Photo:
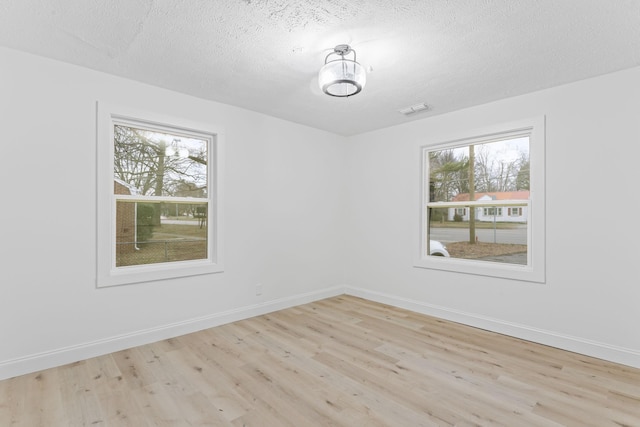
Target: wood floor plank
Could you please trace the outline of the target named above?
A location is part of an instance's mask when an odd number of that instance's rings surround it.
[[[25,375],[8,380],[2,382],[2,392],[0,395],[4,398],[0,402],[0,408],[2,408],[0,421],[7,425],[15,425],[21,423],[25,424],[25,420],[33,420],[36,426],[38,421],[33,419],[31,412],[35,409],[28,405],[27,383],[43,373],[38,371],[38,373]],[[38,402],[36,406],[38,411],[42,413],[44,409],[41,400],[44,396],[38,396],[33,399]],[[51,396],[55,399],[57,397]]]
[[[73,364],[64,366],[58,369],[60,381],[60,399],[62,403],[65,414],[65,418],[64,422],[71,426],[97,425],[105,423],[106,414],[102,412],[98,394],[93,386],[95,380],[87,368],[87,360]],[[38,408],[32,408],[32,410],[42,410],[42,405]],[[48,414],[44,414],[43,418],[48,420]],[[53,396],[46,396],[45,399],[53,398]],[[23,425],[34,425],[27,423]],[[42,373],[47,374],[48,370]]]
[[[277,427],[334,426],[357,427],[433,426],[640,427],[640,370],[427,316],[354,297],[339,296],[194,333],[31,374],[0,381],[0,426],[30,427],[123,426]]]

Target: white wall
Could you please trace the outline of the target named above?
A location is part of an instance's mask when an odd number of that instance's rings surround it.
[[[2,125],[0,181],[2,185],[0,256],[0,379],[340,293],[346,292],[640,367],[638,260],[636,215],[630,207],[640,178],[635,153],[640,137],[640,68],[349,138],[345,138],[237,108],[203,100],[54,61],[0,48],[0,121]],[[221,125],[226,132],[225,221],[225,273],[96,290],[95,100]],[[547,281],[544,285],[412,268],[417,214],[419,147],[428,138],[539,115],[547,116]],[[620,203],[628,208],[624,214],[606,214]],[[264,296],[255,296],[255,284],[264,284]]]
[[[346,283],[353,287],[351,292],[369,298],[640,367],[640,292],[638,269],[640,236],[637,211],[631,207],[637,200],[640,179],[637,148],[640,143],[640,67],[535,93],[352,137],[348,145],[348,263]],[[546,115],[546,285],[417,268],[411,267],[415,252],[414,235],[418,221],[419,146],[435,139],[492,125],[542,115]]]
[[[231,320],[342,292],[341,247],[343,208],[344,138],[338,136],[229,106],[214,103],[77,67],[14,51],[0,48],[0,119],[2,126],[0,181],[2,185],[0,259],[0,378],[6,377]],[[223,126],[226,136],[225,215],[225,273],[110,288],[96,289],[96,155],[95,104],[97,100]],[[255,284],[263,283],[263,296],[255,296]]]

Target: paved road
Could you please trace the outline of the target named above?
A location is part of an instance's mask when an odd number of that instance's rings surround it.
[[[177,220],[161,219],[161,224],[165,224],[184,225],[199,225],[199,220]]]
[[[476,229],[476,235],[481,242],[494,243],[527,244],[527,231],[525,227],[520,229]],[[432,228],[430,238],[440,241],[445,244],[453,242],[466,241],[469,239],[469,230],[457,228]]]

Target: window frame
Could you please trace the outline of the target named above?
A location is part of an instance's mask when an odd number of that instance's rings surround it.
[[[209,124],[101,102],[96,102],[97,184],[97,263],[96,286],[100,288],[205,274],[224,272],[222,245],[223,239],[223,178],[224,134],[223,129]],[[207,141],[207,197],[192,199],[180,197],[165,197],[176,202],[185,202],[191,200],[195,203],[203,201],[207,203],[207,259],[190,260],[116,267],[116,205],[118,200],[147,201],[154,198],[150,196],[133,195],[124,197],[114,193],[114,128],[115,124],[199,138]]]
[[[413,265],[417,268],[422,268],[540,283],[546,283],[545,238],[545,117],[541,116],[491,126],[473,131],[468,131],[433,140],[419,147],[420,171],[419,220],[418,218],[416,254]],[[530,186],[530,194],[528,203],[527,236],[528,248],[526,265],[522,265],[447,257],[428,256],[429,243],[428,226],[429,204],[434,207],[429,198],[429,151],[434,151],[511,139],[524,136],[529,136]],[[509,202],[502,201],[482,202],[483,206],[508,206]],[[444,203],[437,207],[462,207],[469,202],[456,202]]]

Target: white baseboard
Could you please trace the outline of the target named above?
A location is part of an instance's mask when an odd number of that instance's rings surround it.
[[[511,336],[538,343],[636,368],[640,368],[640,351],[629,349],[545,330],[465,312],[420,302],[359,288],[346,287],[345,292],[346,294],[378,302],[451,321]]]
[[[118,351],[162,340],[261,315],[291,307],[343,294],[345,289],[339,286],[319,291],[301,294],[253,305],[230,310],[184,321],[89,342],[57,349],[10,360],[0,361],[0,380],[35,372]]]
[[[640,352],[633,350],[535,328],[420,302],[359,288],[338,286],[319,291],[302,294],[226,311],[184,321],[58,349],[0,362],[0,380],[34,372],[154,342],[253,317],[311,302],[344,294],[355,296],[424,314],[559,348],[633,367],[640,368]]]

